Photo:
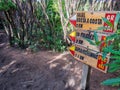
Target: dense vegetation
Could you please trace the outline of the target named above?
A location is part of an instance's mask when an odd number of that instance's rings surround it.
[[[113,0],[115,1],[110,0],[109,2],[106,0],[107,1],[99,0],[55,0],[11,0],[0,0],[0,12],[2,17],[2,21],[6,32],[9,37],[9,41],[11,46],[16,46],[22,48],[29,48],[35,50],[42,47],[58,51],[64,51],[66,46],[65,43],[68,32],[74,29],[73,28],[69,23],[69,17],[74,14],[75,11],[78,10],[86,10],[86,11],[90,9],[94,11],[101,10],[108,10],[119,9],[117,6],[116,3],[117,5],[119,1]],[[115,5],[116,5],[116,7],[114,7]]]

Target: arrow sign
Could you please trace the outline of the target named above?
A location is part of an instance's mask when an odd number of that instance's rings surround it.
[[[74,30],[69,36],[72,41],[75,42],[76,38],[76,32]]]
[[[73,55],[74,57],[75,51],[75,46],[71,46],[70,48],[69,46],[69,50],[72,56]]]
[[[76,27],[76,15],[72,16],[69,20],[72,25]]]

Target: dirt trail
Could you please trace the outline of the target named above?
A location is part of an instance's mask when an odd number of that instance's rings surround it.
[[[62,53],[57,53],[49,51],[40,51],[36,53],[29,53],[25,51],[9,47],[9,46],[7,43],[6,39],[2,39],[4,38],[3,36],[1,40],[1,34],[0,37],[0,90],[79,90],[79,85],[81,78],[82,68],[81,70],[82,64],[82,63],[75,61],[67,52],[60,54]],[[108,78],[109,77],[113,77],[113,75],[109,74],[105,74],[97,70],[93,69],[92,69],[91,73],[91,77],[90,84],[91,82],[90,89],[91,90],[118,90],[115,88],[102,86],[101,87],[100,82]]]

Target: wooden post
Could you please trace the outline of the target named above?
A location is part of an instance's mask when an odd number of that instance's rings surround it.
[[[82,70],[82,76],[80,84],[80,90],[89,90],[89,86],[90,76],[91,67],[85,64],[83,64],[82,68],[83,72]]]

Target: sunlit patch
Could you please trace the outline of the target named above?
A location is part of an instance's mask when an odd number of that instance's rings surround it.
[[[4,72],[5,71],[11,67],[12,65],[16,63],[15,59],[14,61],[13,61],[8,64],[4,66],[0,69],[0,73]]]

